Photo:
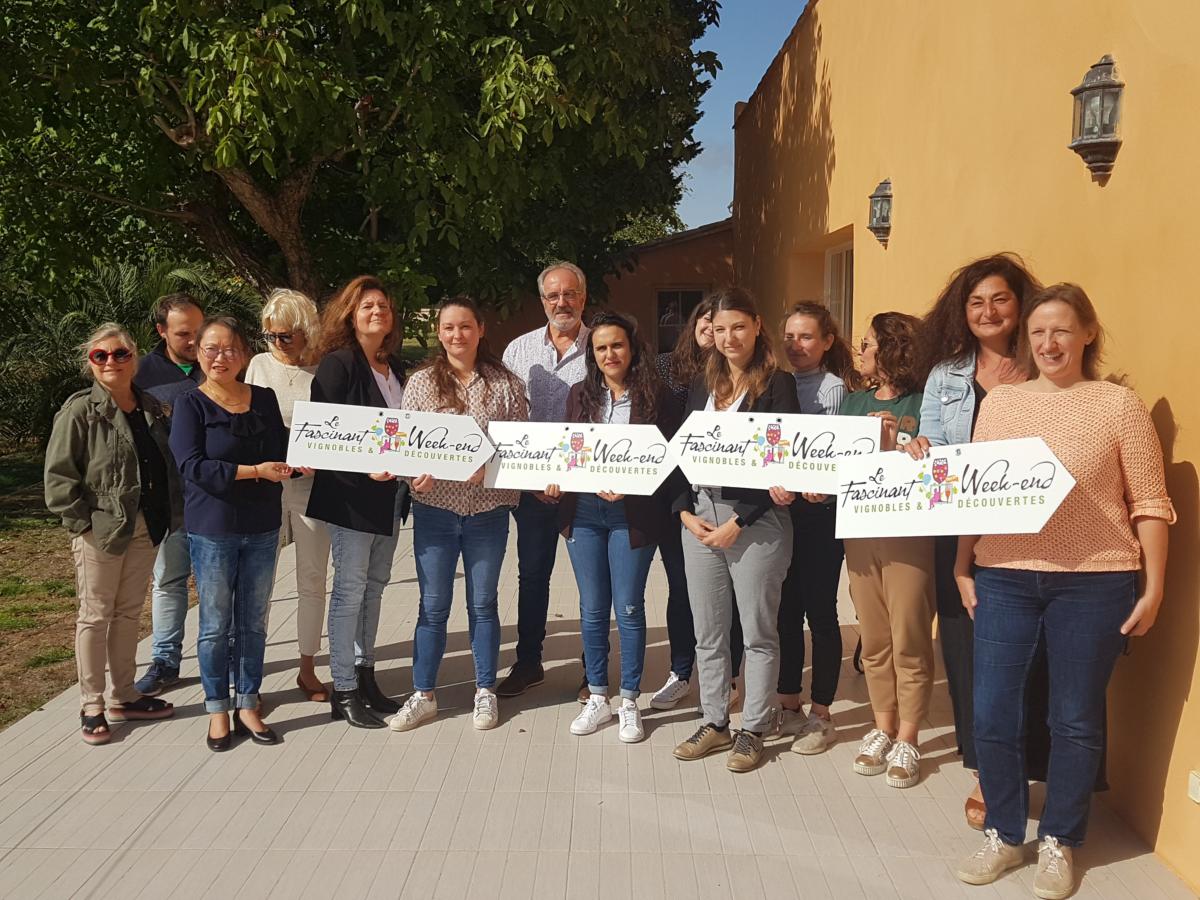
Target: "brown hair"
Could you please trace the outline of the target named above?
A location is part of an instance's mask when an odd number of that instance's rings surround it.
[[[848,342],[840,333],[840,328],[827,307],[820,302],[808,300],[795,303],[788,311],[783,320],[782,327],[786,328],[787,321],[792,317],[797,315],[811,318],[816,322],[822,338],[833,335],[833,342],[829,350],[825,352],[821,362],[822,368],[842,379],[848,391],[859,390],[863,385],[863,378],[856,368],[852,348]]]
[[[968,326],[966,315],[967,300],[980,282],[991,276],[1002,277],[1015,296],[1020,312],[1034,294],[1041,290],[1041,285],[1016,253],[1001,252],[972,261],[955,271],[922,321],[919,334],[920,367],[928,371],[938,364],[948,361],[963,362],[968,355],[978,352],[978,341]],[[1010,339],[1009,352],[1016,352],[1018,337],[1016,330]]]
[[[174,311],[183,311],[189,308],[194,308],[203,313],[203,308],[197,299],[189,293],[183,292],[176,292],[161,296],[157,301],[152,314],[152,318],[155,325],[165,326],[170,313]]]
[[[383,294],[392,308],[393,316],[393,328],[384,339],[379,352],[379,361],[384,360],[396,350],[401,340],[401,321],[395,310],[391,297],[382,282],[376,276],[361,275],[352,279],[329,301],[322,315],[320,356],[358,344],[354,326],[354,317],[363,295],[369,291],[377,291]]]
[[[671,352],[669,364],[669,373],[671,381],[680,388],[687,389],[698,375],[703,371],[707,357],[712,348],[701,348],[695,336],[696,328],[699,321],[706,316],[712,317],[712,298],[708,297],[702,300],[690,313],[675,347]]]
[[[1082,369],[1083,377],[1088,380],[1097,380],[1098,369],[1103,353],[1104,332],[1093,304],[1083,288],[1073,283],[1058,283],[1041,290],[1029,299],[1024,308],[1019,329],[1018,359],[1024,365],[1030,378],[1038,377],[1038,370],[1033,355],[1028,333],[1028,320],[1033,311],[1040,306],[1050,302],[1062,302],[1072,309],[1080,324],[1086,329],[1094,329],[1095,337],[1083,350]]]
[[[870,326],[875,333],[877,344],[876,356],[877,382],[886,382],[902,395],[922,391],[928,374],[921,369],[915,351],[920,321],[914,316],[898,312],[884,312],[873,316]]]
[[[746,391],[746,402],[752,404],[765,392],[770,379],[778,368],[769,333],[765,327],[761,326],[743,384]],[[719,407],[734,400],[734,385],[727,358],[717,350],[708,355],[705,370],[705,379],[709,392],[713,394]],[[752,318],[761,324],[753,296],[748,290],[738,287],[729,287],[718,290],[711,297],[713,316],[722,311],[739,312]]]
[[[586,372],[582,390],[582,403],[585,420],[596,423],[604,406],[604,399],[607,388],[604,377],[596,361],[593,340],[597,330],[603,327],[617,327],[624,331],[629,344],[631,355],[630,366],[625,378],[625,387],[629,395],[632,408],[648,421],[653,422],[656,414],[656,393],[658,382],[648,350],[633,319],[610,310],[603,310],[596,315],[590,325],[590,331],[585,349]]]
[[[436,347],[428,358],[420,365],[419,369],[431,369],[431,375],[442,408],[460,414],[467,413],[465,389],[451,366],[445,349],[439,339]],[[494,383],[503,382],[511,389],[523,394],[524,388],[517,376],[511,372],[491,349],[485,337],[481,335],[476,354],[475,369],[485,384],[485,392],[489,397]],[[472,298],[466,295],[457,295],[443,301],[437,308],[435,319],[440,331],[440,319],[444,310],[455,307],[467,310],[482,329],[484,325],[482,310]]]

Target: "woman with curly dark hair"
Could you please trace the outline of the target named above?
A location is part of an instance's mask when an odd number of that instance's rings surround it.
[[[921,409],[921,433],[905,447],[915,459],[925,458],[932,446],[970,443],[983,398],[1000,384],[1017,384],[1027,380],[1026,370],[1017,360],[1018,324],[1027,302],[1041,286],[1019,257],[1007,252],[979,258],[954,271],[921,325],[920,340],[922,363],[930,369]],[[973,718],[973,623],[964,608],[954,576],[958,537],[935,537],[935,589],[939,636],[953,711],[957,743],[965,769],[977,771]],[[1048,678],[1044,650],[1038,654],[1028,696],[1026,760],[1030,776],[1044,781],[1049,749],[1047,718]],[[978,783],[963,805],[968,826],[982,830],[986,811]]]
[[[920,723],[926,716],[933,685],[934,663],[932,639],[933,599],[933,539],[928,537],[886,537],[846,540],[844,544],[851,596],[858,615],[863,648],[862,660],[876,726],[863,739],[853,765],[858,774],[875,775],[887,771],[887,785],[903,789],[916,784],[920,777],[918,739]],[[871,415],[882,419],[881,449],[887,452],[905,444],[918,434],[924,374],[918,364],[915,344],[919,322],[915,317],[895,312],[876,314],[861,345],[860,372],[872,387],[849,394],[839,410],[844,415]]]
[[[710,298],[704,298],[691,312],[683,328],[675,348],[671,351],[658,354],[655,359],[655,366],[660,378],[680,401],[686,400],[689,388],[693,380],[702,373],[714,341],[712,327],[713,304]]]
[[[646,643],[645,587],[658,536],[668,530],[670,479],[652,496],[627,496],[611,492],[562,494],[557,485],[548,485],[546,494],[560,499],[558,517],[579,587],[581,624],[589,698],[570,728],[573,735],[591,734],[615,715],[608,698],[609,621],[614,612],[621,646],[621,673],[618,739],[635,743],[645,737],[638,706]],[[651,358],[632,319],[607,310],[594,317],[585,352],[586,376],[570,389],[565,420],[578,423],[655,424],[671,436],[681,422],[681,405],[655,376]]]

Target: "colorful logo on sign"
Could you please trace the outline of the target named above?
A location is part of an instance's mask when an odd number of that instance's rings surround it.
[[[585,445],[584,433],[580,432],[571,432],[569,440],[561,442],[557,449],[565,461],[568,471],[578,468],[586,467],[592,456],[592,448]]]
[[[789,455],[790,442],[782,439],[782,432],[780,423],[769,423],[764,430],[756,430],[753,439],[764,467],[774,464],[783,463]]]
[[[920,485],[919,489],[928,502],[928,509],[932,509],[937,506],[950,504],[955,494],[960,493],[958,485],[959,479],[958,475],[951,475],[948,461],[945,457],[933,459],[928,473],[923,467],[920,476]]]

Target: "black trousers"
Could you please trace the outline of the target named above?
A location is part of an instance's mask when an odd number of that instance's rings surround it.
[[[810,695],[812,702],[826,706],[833,703],[838,685],[843,649],[837,610],[837,594],[844,552],[842,542],[836,538],[836,504],[813,503],[797,498],[790,508],[793,522],[793,551],[791,564],[783,586],[778,617],[780,648],[780,671],[777,690],[781,694],[801,694],[805,656],[804,627],[806,618],[812,637],[812,674]]]

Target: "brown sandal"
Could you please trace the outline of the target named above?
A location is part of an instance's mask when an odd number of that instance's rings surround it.
[[[972,797],[968,797],[964,805],[964,811],[967,823],[970,828],[979,831],[983,831],[986,817],[986,805],[984,801],[978,800]]]
[[[323,684],[320,689],[315,690],[311,689],[303,683],[301,676],[298,675],[296,679],[296,685],[305,695],[310,702],[329,702],[329,695]]]

